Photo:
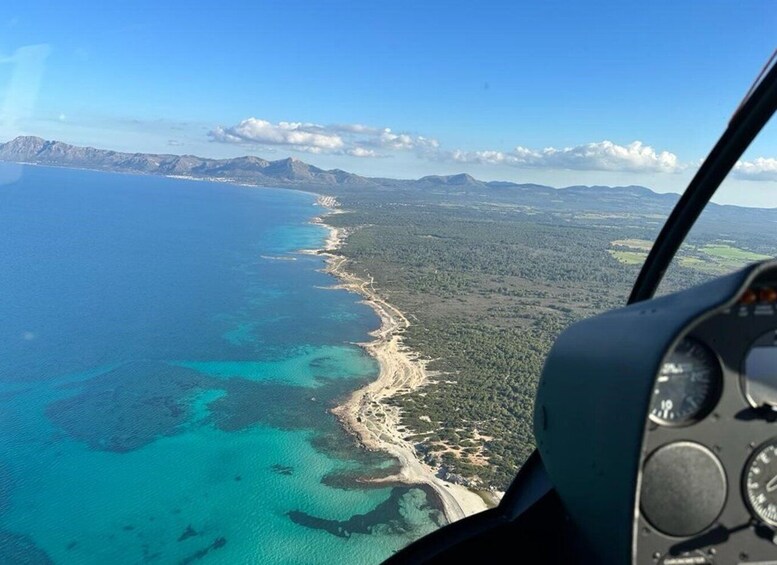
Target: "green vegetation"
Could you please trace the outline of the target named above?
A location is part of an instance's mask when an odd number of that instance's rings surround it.
[[[768,259],[769,255],[751,252],[743,249],[740,249],[728,244],[717,243],[705,245],[700,250],[708,255],[722,259],[729,262],[750,262]]]
[[[616,240],[611,242],[612,245],[616,247],[623,247],[640,250],[645,252],[649,252],[652,247],[653,242],[648,240],[634,239],[625,239],[623,240]]]
[[[682,256],[678,258],[678,260],[680,265],[685,267],[703,270],[707,264],[704,260],[697,257],[687,256]]]
[[[734,270],[748,263],[770,258],[770,255],[750,251],[733,246],[729,240],[717,240],[714,242],[701,245],[684,244],[678,253],[677,264],[681,267],[707,275],[720,275]],[[636,239],[624,239],[611,241],[612,248],[608,250],[613,257],[624,265],[643,265],[652,246],[651,241]]]
[[[352,231],[340,253],[349,259],[349,269],[362,277],[373,277],[378,292],[408,315],[411,325],[405,336],[406,345],[429,361],[432,382],[418,390],[393,397],[392,402],[401,407],[404,423],[420,454],[485,487],[505,488],[534,447],[532,427],[533,401],[543,362],[557,335],[573,321],[622,305],[671,204],[646,209],[644,215],[614,211],[611,202],[591,199],[589,208],[548,200],[528,206],[515,204],[516,196],[495,191],[484,194],[465,191],[450,193],[440,191],[344,189],[336,195],[345,212],[328,217],[327,222]],[[711,230],[696,237],[692,245],[676,263],[662,288],[664,292],[686,287],[709,278],[711,261],[752,258],[759,255],[717,242]],[[765,249],[763,242],[755,241],[750,248]],[[619,210],[643,209],[632,204]]]
[[[629,265],[642,265],[647,257],[647,254],[642,252],[634,251],[609,250],[609,252],[615,259],[624,264]]]
[[[717,239],[712,242],[700,244],[687,243],[682,246],[678,254],[677,262],[680,266],[708,276],[717,276],[731,272],[749,263],[770,258],[772,255],[747,250],[731,245],[732,242]]]

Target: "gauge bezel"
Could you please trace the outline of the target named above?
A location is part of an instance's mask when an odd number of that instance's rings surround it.
[[[770,446],[775,447],[775,453],[777,456],[777,435],[759,444],[752,452],[746,461],[742,471],[741,485],[742,497],[746,507],[750,513],[752,518],[772,529],[777,529],[777,519],[771,520],[762,517],[755,509],[751,502],[747,487],[747,479],[751,465],[757,456],[765,449]]]
[[[724,374],[721,359],[717,353],[702,340],[694,336],[686,335],[677,342],[673,348],[669,350],[662,361],[654,381],[654,385],[651,391],[651,401],[648,407],[648,419],[652,424],[667,428],[679,428],[691,426],[705,419],[715,408],[718,404],[722,395]],[[699,410],[689,418],[676,421],[665,420],[652,414],[652,395],[655,390],[657,379],[667,359],[686,339],[703,349],[709,360],[714,360],[713,364],[715,373],[712,380],[710,391]]]
[[[681,534],[668,533],[664,528],[656,524],[645,511],[643,504],[643,484],[640,484],[639,511],[642,518],[665,537],[676,539],[684,539],[700,535],[704,532],[709,530],[721,516],[727,503],[727,497],[731,490],[728,473],[725,466],[713,449],[696,440],[682,439],[675,441],[671,441],[657,446],[645,457],[641,467],[640,474],[643,479],[648,465],[653,457],[663,452],[678,448],[684,450],[692,449],[704,453],[720,473],[720,477],[722,481],[723,493],[721,504],[714,517],[705,527],[693,533]]]
[[[777,329],[771,329],[759,335],[749,343],[741,359],[740,364],[739,377],[740,389],[742,396],[747,404],[748,405],[753,408],[761,408],[763,405],[756,404],[748,392],[748,377],[746,369],[746,362],[750,353],[756,346],[757,342],[764,338],[767,335],[771,333],[777,335]]]

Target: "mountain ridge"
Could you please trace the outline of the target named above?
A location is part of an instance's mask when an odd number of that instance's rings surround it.
[[[290,185],[308,184],[324,186],[339,184],[371,184],[368,179],[338,170],[326,171],[293,158],[270,161],[255,156],[246,156],[228,159],[216,159],[187,155],[120,152],[73,145],[58,141],[48,140],[35,136],[20,136],[0,145],[0,161],[20,162],[24,163],[94,169],[104,171],[183,176],[259,184],[266,183]]]
[[[184,154],[131,153],[73,145],[60,141],[43,139],[37,136],[19,136],[0,145],[0,161],[91,169],[114,172],[184,176],[203,179],[288,187],[301,187],[332,188],[336,187],[393,188],[434,188],[454,190],[500,190],[511,189],[543,191],[601,189],[617,190],[626,189],[657,194],[649,188],[640,186],[616,187],[587,187],[579,185],[559,188],[533,183],[524,184],[507,181],[481,181],[466,173],[447,175],[430,175],[411,180],[365,177],[339,169],[325,170],[292,157],[271,161],[254,156],[217,159]]]

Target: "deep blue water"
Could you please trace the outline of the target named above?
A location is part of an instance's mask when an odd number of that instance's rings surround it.
[[[296,253],[298,249],[320,247],[326,232],[308,221],[322,212],[313,195],[288,190],[251,188],[187,180],[0,164],[0,563],[258,563],[377,562],[412,539],[433,529],[441,518],[425,491],[403,487],[366,488],[352,478],[391,467],[393,460],[360,450],[327,411],[343,396],[376,376],[377,365],[357,346],[379,322],[374,313],[353,294],[328,288],[337,282],[323,272],[321,257]]]

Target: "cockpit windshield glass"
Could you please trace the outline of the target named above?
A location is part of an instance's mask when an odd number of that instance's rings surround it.
[[[440,527],[497,505],[534,449],[534,398],[547,355],[561,331],[580,320],[624,305],[646,255],[678,198],[772,48],[774,21],[757,2],[706,5],[650,3],[523,2],[230,0],[216,2],[139,0],[129,2],[10,0],[0,8],[0,563],[116,564],[377,563]],[[777,202],[777,142],[763,134],[689,237],[661,291],[677,290],[775,252]],[[769,384],[768,356],[755,352],[752,371]],[[705,411],[653,417],[693,422]]]
[[[686,288],[734,271],[752,262],[777,257],[777,242],[774,237],[777,230],[777,122],[773,117],[737,163],[706,207],[678,251],[658,289],[657,295],[665,294]]]

